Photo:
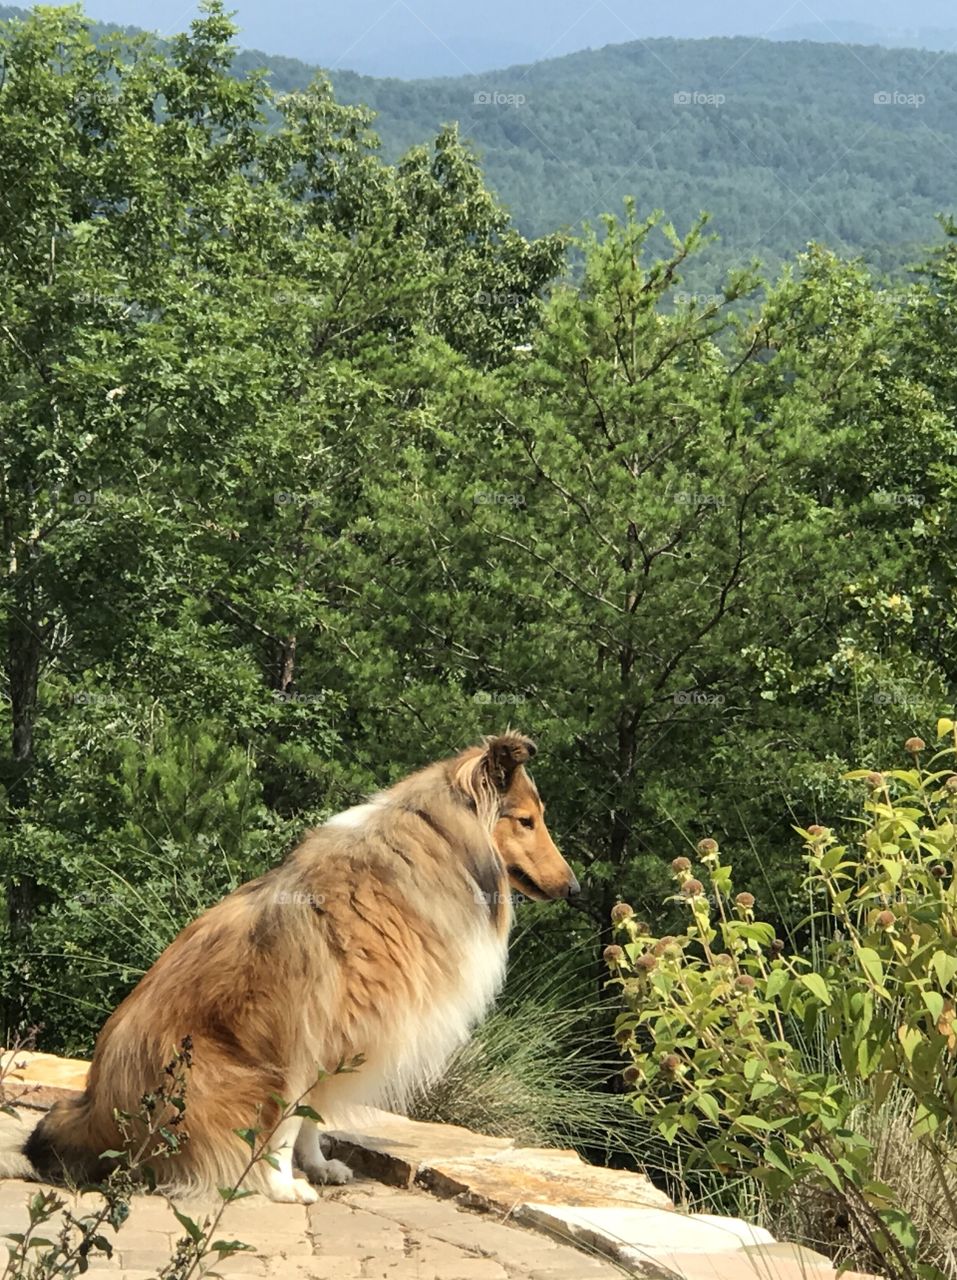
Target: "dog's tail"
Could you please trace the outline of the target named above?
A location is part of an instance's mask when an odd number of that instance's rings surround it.
[[[99,1153],[102,1148],[92,1130],[89,1100],[85,1094],[77,1098],[56,1103],[29,1134],[17,1152],[10,1152],[7,1158],[0,1152],[0,1176],[50,1182],[72,1181],[82,1183],[100,1181],[107,1171]]]

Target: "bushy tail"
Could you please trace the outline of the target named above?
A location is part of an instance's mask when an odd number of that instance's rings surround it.
[[[67,1180],[78,1183],[101,1181],[109,1170],[99,1153],[107,1144],[98,1142],[91,1131],[89,1099],[84,1096],[57,1103],[40,1121],[23,1143],[21,1159],[29,1162],[31,1173],[10,1174],[6,1176],[32,1177],[37,1180],[56,1182]]]

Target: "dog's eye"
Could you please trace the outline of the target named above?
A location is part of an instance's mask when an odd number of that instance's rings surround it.
[[[519,817],[518,820],[522,826],[528,829],[534,829],[534,819],[529,817]]]

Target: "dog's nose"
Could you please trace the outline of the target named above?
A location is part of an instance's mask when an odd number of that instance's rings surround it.
[[[567,898],[575,897],[579,895],[581,891],[580,883],[572,872],[566,893]]]

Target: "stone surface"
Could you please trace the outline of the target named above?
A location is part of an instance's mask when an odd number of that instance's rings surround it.
[[[561,1280],[613,1280],[621,1273],[609,1262],[594,1264],[574,1249],[560,1246],[515,1224],[496,1223],[446,1201],[436,1201],[417,1189],[399,1189],[361,1180],[344,1188],[320,1188],[320,1202],[309,1207],[275,1204],[256,1194],[226,1206],[214,1233],[214,1239],[235,1239],[257,1247],[214,1264],[223,1277],[263,1277],[267,1280],[525,1280],[536,1272]],[[91,1273],[115,1280],[153,1279],[184,1233],[163,1196],[136,1195],[128,1221],[116,1234],[107,1226],[102,1233],[114,1244],[114,1259],[91,1259]],[[38,1184],[13,1180],[0,1182],[0,1235],[26,1226],[25,1203],[38,1189]],[[100,1203],[98,1195],[74,1196],[58,1190],[73,1213],[88,1212]],[[209,1205],[193,1201],[176,1205],[201,1224]],[[0,1243],[0,1266],[3,1270],[3,1249]]]
[[[373,1108],[356,1110],[349,1123],[328,1131],[332,1157],[342,1160],[359,1173],[396,1186],[411,1186],[422,1166],[457,1157],[465,1153],[491,1155],[514,1147],[512,1140],[480,1135],[456,1126],[423,1123]]]
[[[257,1194],[225,1208],[213,1238],[241,1240],[253,1248],[214,1265],[223,1276],[260,1276],[270,1280],[589,1280],[607,1280],[625,1274],[664,1280],[836,1280],[828,1259],[798,1246],[777,1244],[767,1232],[735,1219],[683,1214],[641,1174],[588,1167],[574,1152],[516,1147],[511,1140],[479,1135],[458,1127],[426,1124],[370,1108],[352,1115],[329,1133],[332,1156],[346,1161],[360,1176],[354,1184],[320,1189],[320,1202],[309,1207],[274,1204]],[[20,1097],[14,1118],[0,1113],[0,1178],[19,1178],[29,1170],[18,1151],[44,1108],[83,1089],[88,1064],[39,1054],[0,1052],[0,1069],[7,1089]],[[154,1277],[183,1233],[165,1198],[145,1195],[134,1198],[130,1219],[115,1237],[115,1259],[95,1258],[91,1266],[106,1279],[139,1280]],[[0,1181],[0,1236],[27,1226],[26,1202],[38,1186],[24,1181]],[[88,1212],[100,1203],[97,1195],[71,1196],[59,1191],[73,1213]],[[178,1208],[202,1224],[208,1212],[222,1208],[216,1203],[179,1202]]]
[[[667,1257],[676,1255],[702,1255],[710,1259],[727,1252],[740,1254],[744,1246],[774,1245],[774,1239],[767,1231],[739,1220],[708,1215],[689,1215],[653,1208],[580,1207],[556,1205],[526,1204],[515,1214],[521,1220],[549,1231],[561,1241],[591,1248],[639,1272]]]
[[[424,1159],[415,1181],[438,1195],[459,1197],[462,1202],[478,1208],[509,1212],[516,1206],[529,1203],[589,1207],[619,1206],[634,1209],[639,1206],[673,1211],[673,1203],[641,1174],[589,1166],[574,1152],[527,1148],[511,1148],[490,1154],[470,1153],[450,1159]]]
[[[21,1105],[46,1109],[56,1101],[73,1096],[85,1087],[89,1064],[80,1060],[66,1059],[37,1052],[0,1050],[0,1074],[8,1100],[17,1100]]]
[[[645,1261],[634,1273],[648,1280],[716,1280],[820,1280],[824,1277],[836,1280],[835,1272],[827,1259],[822,1259],[821,1265],[811,1264],[801,1255],[813,1252],[788,1245],[784,1249],[797,1253],[777,1253],[771,1248],[747,1248],[714,1254],[673,1252]],[[840,1280],[874,1280],[849,1271],[841,1273]]]

